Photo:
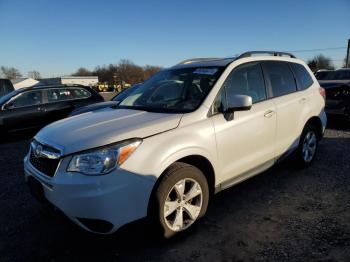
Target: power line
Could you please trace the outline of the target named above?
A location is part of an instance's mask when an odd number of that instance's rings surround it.
[[[335,50],[340,50],[348,48],[346,47],[330,47],[328,48],[312,49],[297,50],[287,51],[286,52],[298,53],[301,52],[309,52],[320,51]]]

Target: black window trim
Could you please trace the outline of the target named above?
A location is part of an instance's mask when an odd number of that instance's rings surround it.
[[[264,86],[265,86],[266,98],[262,100],[252,103],[252,107],[253,106],[262,102],[265,102],[271,99],[270,94],[271,96],[271,91],[267,84],[267,82],[263,68],[262,64],[263,60],[260,60],[256,61],[251,61],[240,64],[232,69],[229,73],[227,77],[225,79],[223,83],[215,97],[210,108],[208,113],[208,117],[215,116],[215,115],[222,114],[222,112],[218,112],[214,113],[213,111],[214,109],[214,105],[215,101],[223,88],[225,89],[225,100],[227,103],[227,95],[225,85],[225,83],[228,78],[232,73],[232,72],[238,68],[243,65],[251,64],[256,63],[254,64],[259,64],[260,69],[262,74]],[[265,60],[268,61],[272,61],[270,60]]]

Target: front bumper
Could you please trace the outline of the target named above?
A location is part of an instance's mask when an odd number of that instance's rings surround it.
[[[117,169],[108,174],[100,176],[88,176],[77,173],[72,173],[66,172],[64,167],[66,167],[70,159],[63,159],[56,173],[53,177],[48,177],[40,172],[32,166],[27,155],[24,160],[24,171],[26,181],[34,178],[42,185],[45,198],[52,204],[65,214],[69,218],[84,229],[96,233],[112,233],[122,226],[128,223],[146,216],[151,192],[155,183],[153,176],[147,176],[135,174],[122,169]],[[107,230],[98,230],[99,227],[90,226],[93,224],[110,224]]]

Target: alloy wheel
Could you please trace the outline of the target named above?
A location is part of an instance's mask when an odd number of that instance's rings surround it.
[[[316,135],[314,131],[310,130],[306,135],[304,138],[302,152],[303,160],[306,162],[311,162],[314,157],[316,151],[317,143],[317,139]]]
[[[176,232],[181,231],[186,229],[194,223],[198,217],[200,213],[202,207],[203,201],[203,194],[202,189],[199,183],[194,180],[189,178],[185,178],[177,182],[170,190],[165,201],[164,206],[164,219],[167,225],[171,230]]]

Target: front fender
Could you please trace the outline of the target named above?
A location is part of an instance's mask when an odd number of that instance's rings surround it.
[[[199,123],[194,126],[189,126],[172,130],[144,139],[140,146],[124,163],[121,167],[129,171],[157,179],[164,171],[169,166],[180,159],[188,156],[197,155],[204,157],[211,163],[216,174],[217,164],[217,158],[215,134],[211,124],[205,121],[207,123]]]

